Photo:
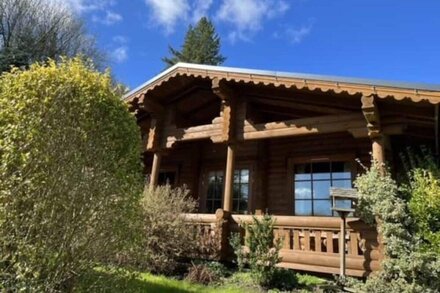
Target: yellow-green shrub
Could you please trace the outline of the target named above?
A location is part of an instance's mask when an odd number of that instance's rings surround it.
[[[113,89],[110,74],[100,74],[79,59],[72,59],[56,63],[52,61],[45,65],[34,64],[26,71],[15,69],[0,78],[0,289],[43,291],[67,290],[72,286],[75,276],[94,265],[95,261],[102,261],[113,256],[129,237],[126,233],[130,224],[130,215],[137,203],[141,188],[140,141],[135,120]]]

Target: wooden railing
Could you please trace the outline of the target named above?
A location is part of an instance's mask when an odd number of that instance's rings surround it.
[[[274,232],[275,238],[281,238],[282,244],[280,255],[282,259],[278,266],[294,269],[322,273],[339,274],[339,235],[340,219],[336,217],[309,217],[287,216],[273,216],[275,220],[275,228]],[[381,256],[376,229],[367,225],[358,219],[354,218],[348,218],[344,250],[346,254],[346,275],[357,276],[365,276],[379,269]],[[210,244],[215,243],[218,250],[217,258],[224,259],[230,259],[232,255],[228,244],[229,234],[235,232],[246,233],[240,224],[252,222],[252,216],[246,215],[229,215],[219,209],[216,214],[187,214],[186,218],[192,223],[204,227],[200,229],[202,238]]]

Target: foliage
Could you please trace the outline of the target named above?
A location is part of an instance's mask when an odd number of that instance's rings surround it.
[[[281,248],[281,239],[275,240],[273,232],[275,221],[270,215],[264,215],[261,220],[254,216],[252,224],[243,224],[246,234],[245,243],[248,251],[244,252],[239,240],[236,239],[240,236],[233,236],[230,240],[230,245],[234,248],[234,252],[238,259],[237,261],[240,268],[245,263],[249,264],[252,273],[259,284],[263,286],[267,286],[271,284],[273,278],[276,271],[275,265],[280,261],[279,252]]]
[[[365,284],[359,284],[356,289],[361,292],[438,292],[440,288],[440,260],[438,254],[421,250],[419,238],[414,236],[414,220],[408,209],[404,200],[405,196],[400,192],[397,184],[391,177],[388,170],[383,171],[382,167],[376,162],[372,162],[372,166],[367,172],[356,179],[355,184],[358,190],[359,200],[358,206],[361,217],[370,223],[376,222],[385,244],[385,258],[382,262],[382,270],[368,279]]]
[[[189,267],[188,273],[185,278],[188,281],[192,283],[198,283],[206,285],[219,282],[222,276],[221,271],[216,269],[216,267],[212,267],[208,265],[203,263],[199,264],[195,264],[193,263],[190,268]]]
[[[188,195],[189,191],[184,188],[178,188],[174,189],[167,185],[153,188],[147,188],[144,192],[141,202],[141,214],[139,218],[141,230],[138,240],[134,245],[137,250],[136,261],[141,268],[160,273],[170,273],[177,267],[179,258],[188,257],[194,253],[197,243],[196,228],[187,224],[181,214],[193,212],[196,206],[196,201]]]
[[[99,51],[95,43],[95,39],[88,34],[82,20],[76,15],[71,12],[71,8],[66,4],[61,1],[51,0],[2,0],[0,3],[0,73],[4,71],[9,71],[11,66],[26,67],[35,62],[40,61],[47,61],[48,58],[57,59],[61,56],[67,56],[72,57],[78,55],[82,55],[93,60],[96,66],[102,65],[104,57]]]
[[[87,275],[82,276],[80,281],[73,292],[107,292],[111,293],[128,292],[159,292],[167,293],[182,292],[180,293],[189,292],[226,293],[232,293],[255,292],[242,287],[240,283],[229,283],[225,285],[217,285],[206,286],[189,282],[185,280],[179,280],[159,275],[128,270],[120,270],[105,268],[101,268],[90,271]]]
[[[241,234],[239,233],[232,233],[229,240],[230,245],[232,248],[236,257],[234,261],[236,262],[239,271],[243,271],[245,264],[246,259],[245,258],[245,254],[242,245],[242,241]]]
[[[422,249],[440,254],[440,168],[435,159],[429,151],[422,148],[421,155],[417,155],[410,151],[404,159],[407,166],[412,166],[407,171],[409,182],[403,188],[403,190],[409,200],[409,209],[415,223],[417,235],[424,241]]]
[[[175,49],[170,46],[169,49],[172,57],[166,57],[162,59],[169,67],[179,62],[184,62],[200,64],[219,65],[223,63],[226,58],[220,54],[220,38],[216,33],[214,25],[206,17],[202,17],[194,27],[190,25],[186,34],[183,46],[180,51]]]
[[[269,287],[274,288],[285,291],[290,291],[296,287],[298,286],[298,279],[297,275],[293,270],[281,268],[275,268],[272,277],[271,276]]]
[[[95,262],[108,260],[131,239],[130,230],[132,212],[141,192],[142,180],[139,156],[140,140],[135,119],[113,90],[109,74],[99,74],[79,59],[65,60],[58,64],[51,60],[46,66],[33,64],[27,72],[16,69],[0,77],[0,270],[1,288],[10,290],[43,291],[66,290],[71,287],[75,277],[91,267]]]

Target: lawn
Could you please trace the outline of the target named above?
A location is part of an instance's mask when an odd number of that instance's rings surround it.
[[[263,290],[254,284],[252,278],[249,273],[236,273],[224,280],[222,284],[207,286],[196,284],[170,277],[154,275],[149,273],[131,272],[124,270],[117,270],[97,269],[87,275],[81,278],[78,286],[75,288],[74,292],[110,292],[161,292],[165,293],[170,292],[198,292],[217,293],[221,292],[230,293],[262,292]],[[317,285],[324,284],[326,280],[313,276],[298,274],[299,288],[306,292]]]

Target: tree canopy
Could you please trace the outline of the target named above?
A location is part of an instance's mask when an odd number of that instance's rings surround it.
[[[181,50],[174,49],[173,47],[169,46],[169,50],[171,55],[170,57],[165,57],[162,59],[169,67],[179,62],[183,62],[213,65],[221,65],[226,59],[220,52],[220,38],[216,32],[214,25],[206,17],[202,17],[194,27],[190,25],[186,34]]]
[[[95,66],[102,68],[104,57],[97,47],[94,38],[87,31],[84,23],[77,15],[73,14],[67,5],[61,1],[35,0],[0,0],[0,73],[4,71],[9,71],[12,66],[22,67],[27,67],[34,62],[45,61],[49,59],[57,59],[61,56],[73,57],[78,55],[82,55],[93,60]]]

